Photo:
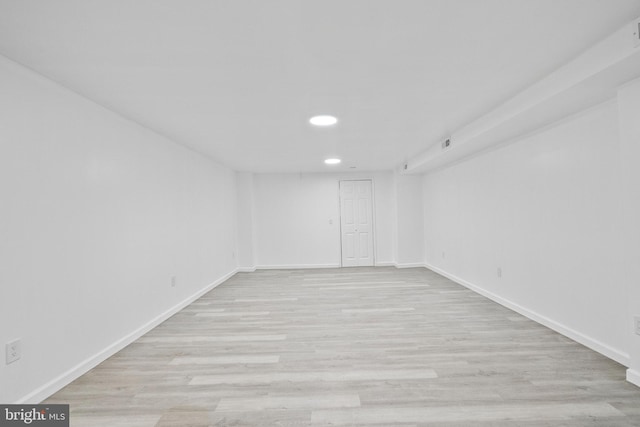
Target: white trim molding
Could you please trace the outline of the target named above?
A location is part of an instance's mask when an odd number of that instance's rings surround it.
[[[394,262],[376,262],[375,265],[375,267],[394,267],[398,265]]]
[[[629,368],[626,372],[626,379],[628,382],[640,387],[640,372],[636,370]]]
[[[147,333],[178,312],[211,290],[227,280],[236,274],[238,270],[234,270],[213,282],[167,310],[131,332],[94,355],[88,358],[74,367],[28,394],[17,400],[14,404],[22,404],[32,402],[40,402],[60,390],[73,381],[86,373]]]
[[[288,265],[260,265],[255,267],[255,270],[277,270],[300,269],[308,269],[331,268],[341,268],[341,264],[292,264]]]
[[[426,266],[422,263],[395,263],[394,266],[399,269],[410,268],[421,268]]]
[[[617,349],[611,347],[580,332],[566,326],[554,320],[533,311],[460,278],[432,265],[425,264],[424,267],[444,276],[457,283],[475,292],[488,298],[493,301],[561,334],[623,365],[627,367],[630,365],[630,355]]]

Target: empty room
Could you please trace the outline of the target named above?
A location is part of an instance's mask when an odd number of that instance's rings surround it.
[[[505,426],[640,427],[640,0],[0,0],[0,425],[99,427],[238,426]]]

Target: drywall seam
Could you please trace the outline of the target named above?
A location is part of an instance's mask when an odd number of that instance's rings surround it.
[[[74,367],[23,397],[17,400],[16,404],[33,403],[39,403],[98,365],[147,333],[178,312],[211,290],[227,280],[236,274],[239,270],[236,269],[218,279],[149,321],[145,324],[115,342],[96,354],[88,358]]]
[[[432,265],[424,264],[424,267],[444,276],[457,283],[481,295],[486,297],[499,304],[516,312],[573,340],[617,362],[627,367],[630,365],[630,355],[617,349],[611,347],[601,342],[545,316],[539,314],[507,299],[495,294]]]

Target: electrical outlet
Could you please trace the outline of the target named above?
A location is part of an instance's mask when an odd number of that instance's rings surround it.
[[[640,335],[640,316],[636,316],[634,319],[634,331],[636,335]]]
[[[13,341],[6,344],[6,364],[13,363],[21,358],[21,343],[20,339],[18,339]]]
[[[176,287],[177,279],[177,277],[175,276],[171,276],[171,287]]]
[[[499,267],[497,269],[497,277],[500,278],[502,277],[502,269],[503,268]]]

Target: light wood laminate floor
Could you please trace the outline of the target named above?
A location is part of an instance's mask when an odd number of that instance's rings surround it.
[[[72,427],[256,426],[363,425],[392,426],[604,426],[609,427],[640,426],[640,389],[626,382],[624,367],[562,336],[425,269],[357,268],[343,269],[261,271],[238,274],[47,400],[46,403],[70,403]]]

